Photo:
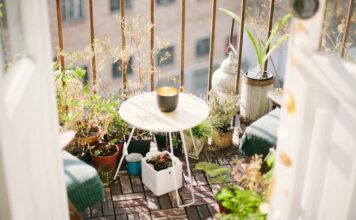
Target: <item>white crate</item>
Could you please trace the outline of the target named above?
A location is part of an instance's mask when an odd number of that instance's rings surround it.
[[[173,191],[182,187],[182,164],[180,160],[167,151],[162,151],[164,152],[159,152],[148,154],[149,155],[142,159],[142,182],[152,191],[154,195],[159,196],[169,192]],[[173,160],[174,166],[163,170],[157,171],[150,165],[145,161],[148,159],[161,154],[165,154],[165,152],[169,154]],[[174,180],[176,180],[176,185],[174,181]],[[175,173],[176,179],[174,178]],[[174,171],[175,168],[175,172]]]

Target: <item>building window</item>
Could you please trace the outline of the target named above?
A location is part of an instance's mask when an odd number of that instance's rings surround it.
[[[209,37],[202,39],[198,40],[196,47],[196,56],[201,57],[199,56],[204,56],[209,54],[210,44],[210,37]]]
[[[116,12],[120,11],[120,0],[111,0],[110,8],[112,12]],[[125,0],[124,3],[125,10],[127,9],[131,9],[132,7],[132,0]]]
[[[62,19],[64,22],[67,21],[72,21],[81,19],[85,17],[86,7],[86,1],[84,0],[63,0],[62,3]]]
[[[114,79],[118,78],[122,76],[122,64],[121,60],[118,60],[118,61],[112,64],[112,75]],[[126,74],[129,75],[133,73],[132,62],[132,56],[129,60],[127,67],[127,71]]]
[[[160,50],[156,56],[156,65],[162,66],[166,65],[171,64],[174,62],[174,46],[171,46]]]
[[[156,4],[159,5],[167,5],[175,2],[175,0],[156,0]]]

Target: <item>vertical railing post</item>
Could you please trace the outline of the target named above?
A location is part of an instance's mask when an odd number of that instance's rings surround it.
[[[61,0],[56,0],[56,4],[57,22],[58,33],[59,49],[59,62],[61,70],[62,72],[64,69],[64,60],[63,49],[64,49],[63,45],[63,41],[62,24],[62,15],[61,4]],[[57,58],[58,60],[58,57]]]
[[[235,90],[235,94],[238,94],[239,92],[240,77],[240,73],[242,58],[242,52],[243,38],[244,32],[245,16],[246,0],[242,0],[241,3],[241,11],[240,13],[241,19],[239,31],[239,40],[238,54],[237,67],[236,72],[237,70],[236,79]]]
[[[348,8],[348,12],[346,20],[346,25],[343,37],[341,49],[341,57],[344,58],[345,56],[346,49],[346,45],[348,38],[350,26],[351,20],[353,9],[353,0],[349,0]]]
[[[185,37],[185,18],[186,4],[186,0],[182,0],[181,5],[181,11],[182,9],[181,16],[181,54],[180,79],[180,91],[183,92],[184,88],[184,61]]]
[[[215,32],[216,14],[216,8],[217,0],[212,0],[212,9],[211,26],[210,41],[209,56],[209,60],[208,79],[208,94],[211,89],[212,76],[213,72],[213,66],[214,50]]]
[[[96,60],[95,55],[94,38],[94,29],[93,12],[93,0],[89,0],[89,9],[90,27],[90,40],[92,56],[92,90],[95,94],[97,90],[96,87]]]
[[[120,14],[121,20],[120,18],[121,36],[121,45],[122,49],[124,52],[123,54],[128,54],[126,53],[125,53],[126,47],[125,33],[124,30],[125,26],[124,26],[126,21],[125,20],[124,15],[125,17],[125,0],[120,0]],[[123,92],[125,95],[127,88],[127,68],[128,60],[124,59],[121,59],[122,77],[122,84]],[[128,59],[130,59],[129,57]]]
[[[270,0],[269,11],[268,28],[268,34],[267,39],[268,39],[271,33],[273,23],[274,7],[274,0]],[[267,59],[264,66],[264,70],[267,70],[268,65],[268,61]],[[266,51],[266,55],[267,54],[270,48],[268,47]]]
[[[150,37],[150,90],[153,91],[154,89],[154,0],[151,0],[150,3],[150,20],[151,24]]]

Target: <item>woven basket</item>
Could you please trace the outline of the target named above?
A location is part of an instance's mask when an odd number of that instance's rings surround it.
[[[226,132],[220,132],[214,129],[212,133],[212,140],[213,144],[216,148],[221,149],[227,148],[232,146],[233,132],[233,130]]]
[[[114,173],[114,169],[113,171],[110,167],[104,166],[102,166],[98,168],[98,173],[104,185],[108,185],[113,181]]]

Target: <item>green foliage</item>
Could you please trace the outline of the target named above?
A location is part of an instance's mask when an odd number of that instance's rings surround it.
[[[224,183],[228,181],[230,177],[230,173],[229,169],[225,167],[221,167],[221,166],[215,163],[204,162],[200,162],[196,164],[195,169],[200,170],[201,170],[206,173],[209,182],[212,183]]]
[[[192,133],[194,137],[199,139],[202,138],[208,138],[210,136],[211,132],[211,128],[208,122],[209,121],[204,121],[204,122],[196,126],[191,129],[192,131]]]
[[[245,190],[232,186],[228,186],[230,187],[225,187],[220,190],[216,195],[216,200],[221,203],[222,206],[227,210],[231,212],[230,214],[219,215],[219,219],[242,219],[240,220],[249,219],[266,219],[266,216],[259,211],[259,206],[262,201],[261,197],[253,190]]]
[[[63,130],[75,130],[78,137],[84,138],[93,134],[93,132],[100,132],[107,135],[109,141],[113,139],[117,141],[121,141],[124,135],[128,130],[128,126],[121,118],[118,113],[118,111],[120,104],[120,98],[114,95],[108,94],[104,96],[91,93],[88,85],[83,85],[84,79],[86,72],[83,68],[78,67],[72,71],[67,69],[62,72],[58,72],[56,76],[57,98],[57,104],[60,124]]]
[[[238,96],[232,96],[224,97],[218,96],[215,92],[211,91],[209,94],[210,98],[209,99],[210,114],[208,120],[209,123],[211,127],[212,128],[216,129],[221,132],[226,132],[231,126],[232,118],[238,113],[239,109],[239,101]]]
[[[288,34],[284,34],[280,36],[276,41],[275,38],[278,34],[279,31],[292,15],[289,12],[288,14],[281,18],[274,26],[268,38],[265,43],[261,40],[261,36],[256,33],[258,33],[257,29],[251,30],[245,26],[244,30],[245,30],[253,46],[257,60],[258,63],[262,71],[263,71],[264,64],[266,61],[274,51],[276,49],[287,39],[288,39],[289,35]],[[226,15],[230,16],[232,18],[238,22],[242,19],[238,16],[234,13],[228,10],[223,8],[219,8],[220,11]]]
[[[172,140],[173,148],[176,149],[180,148],[182,144],[182,139],[181,141],[180,134],[178,133],[173,133],[172,136]]]
[[[270,149],[270,151],[266,157],[265,159],[265,163],[266,163],[269,169],[269,170],[265,175],[264,173],[264,177],[267,181],[271,181],[273,174],[274,170],[274,166],[276,157],[276,153],[274,149]]]

